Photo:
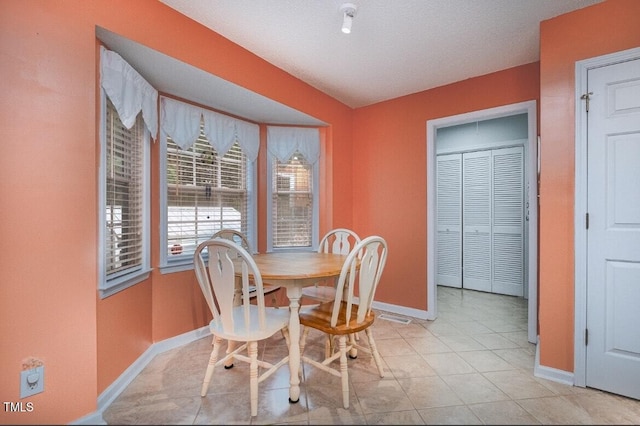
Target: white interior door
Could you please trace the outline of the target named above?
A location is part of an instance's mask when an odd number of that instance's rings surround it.
[[[588,171],[587,184],[587,208],[589,220],[587,235],[587,303],[586,386],[640,399],[640,333],[637,328],[640,323],[640,59],[588,70],[587,78],[589,98],[587,156]]]
[[[491,238],[492,197],[491,150],[463,153],[463,253],[463,288],[491,292],[491,271],[492,261]]]
[[[437,284],[451,287],[462,288],[462,263],[461,224],[462,217],[461,205],[462,195],[461,191],[462,185],[462,155],[458,154],[438,155],[437,161]]]
[[[519,146],[510,148],[497,149],[492,151],[492,177],[493,207],[491,236],[492,240],[492,275],[491,292],[520,297],[524,297],[524,191],[523,148]]]

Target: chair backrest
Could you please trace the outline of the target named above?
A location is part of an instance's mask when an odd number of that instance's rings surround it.
[[[213,235],[211,238],[223,238],[234,242],[242,246],[246,250],[250,253],[253,253],[253,251],[246,235],[239,231],[232,229],[223,228],[215,233]]]
[[[348,254],[354,245],[361,241],[361,239],[354,231],[344,228],[337,228],[330,231],[322,238],[318,247],[318,252],[321,253]]]
[[[342,304],[346,303],[346,317],[339,320],[343,321],[351,316],[352,308],[357,309],[357,322],[361,323],[365,319],[366,315],[370,313],[376,290],[386,263],[387,253],[387,243],[382,237],[373,235],[363,239],[355,245],[348,255],[338,279],[331,320],[332,327],[338,326],[338,316]],[[357,308],[353,300],[356,292],[359,298]]]
[[[194,254],[194,267],[197,279],[205,299],[218,326],[221,326],[226,334],[240,336],[245,335],[252,331],[265,329],[265,314],[264,291],[262,277],[255,262],[249,252],[235,242],[220,238],[214,238],[201,243],[197,247]],[[250,290],[249,286],[255,286],[255,291],[250,296],[257,301],[251,308],[250,297],[242,297],[240,307],[234,306],[234,299],[237,279],[241,280],[241,287],[242,295],[249,295]],[[239,321],[234,316],[233,310],[242,309],[244,321]],[[236,322],[244,324],[243,330]],[[258,314],[255,315],[256,305]],[[241,272],[239,276],[235,274]]]

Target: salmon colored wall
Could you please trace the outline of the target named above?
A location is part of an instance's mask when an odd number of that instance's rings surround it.
[[[427,153],[426,124],[428,120],[537,99],[539,91],[538,63],[532,63],[388,101],[355,110],[354,117],[354,191],[353,198],[355,230],[361,235],[379,234],[388,241],[389,251],[386,267],[376,297],[378,301],[423,310],[427,310]]]
[[[636,0],[608,0],[608,1],[542,22],[540,40],[541,51],[540,68],[541,175],[540,180],[540,289],[539,296],[540,352],[540,364],[565,371],[574,372],[574,253],[575,117],[575,62],[581,60],[640,46],[640,2]]]
[[[0,397],[3,402],[33,402],[33,411],[26,413],[0,411],[0,423],[62,423],[71,421],[95,409],[97,392],[96,335],[97,242],[95,91],[95,39],[87,35],[94,30],[81,16],[85,11],[77,7],[68,7],[62,22],[74,23],[69,29],[56,20],[53,2],[1,1],[0,6],[0,78],[2,82],[0,164],[1,199],[0,204],[0,247],[2,254],[0,272],[0,337]],[[45,370],[44,393],[20,400],[19,388],[22,360],[32,355],[43,361]]]
[[[3,83],[0,161],[2,257],[0,315],[0,395],[3,401],[34,403],[32,413],[0,411],[0,423],[69,423],[97,410],[97,397],[154,342],[206,325],[206,316],[192,276],[187,272],[162,275],[156,268],[149,280],[106,299],[97,299],[97,113],[95,25],[102,27],[327,122],[326,196],[322,201],[324,230],[339,226],[352,227],[362,234],[379,233],[390,241],[390,258],[379,296],[383,302],[426,309],[426,120],[538,98],[538,64],[531,64],[412,95],[354,111],[155,0],[69,0],[1,0],[0,5],[0,75]],[[543,23],[541,30],[541,125],[543,142],[541,236],[541,328],[543,364],[570,370],[572,353],[573,286],[572,237],[566,230],[572,227],[573,164],[573,61],[638,45],[637,18],[640,4],[634,0],[614,0]],[[45,362],[45,392],[19,400],[19,374],[23,358],[36,356]],[[152,178],[152,204],[158,205],[158,169],[154,166]],[[159,237],[155,231],[152,236],[152,265],[158,265]],[[157,230],[160,212],[152,210],[152,230]],[[157,165],[158,145],[153,145],[152,156]],[[396,185],[398,177],[407,185]]]
[[[98,396],[153,343],[204,326],[209,321],[191,272],[161,274],[157,269],[159,257],[158,144],[152,146],[152,265],[156,267],[148,280],[101,301],[97,296],[98,272],[97,268],[98,136],[97,44],[94,27],[100,26],[331,124],[330,136],[327,140],[326,193],[321,206],[325,226],[351,226],[351,109],[155,0],[33,1],[5,0],[0,1],[0,55],[3,90],[0,112],[3,141],[0,150],[0,178],[2,193],[0,231],[2,253],[0,312],[1,316],[0,391],[1,401],[33,403],[33,412],[0,412],[0,423],[27,424],[68,424],[96,411]],[[19,376],[23,359],[31,355],[41,359],[45,365],[45,392],[20,400],[19,395]]]
[[[98,389],[104,389],[112,383],[108,378],[117,378],[125,370],[153,343],[151,329],[152,296],[151,280],[148,280],[98,302],[97,307],[97,355],[98,379]],[[135,317],[131,316],[135,312]]]

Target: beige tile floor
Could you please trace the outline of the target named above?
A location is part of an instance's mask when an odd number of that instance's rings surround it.
[[[592,389],[568,386],[533,376],[535,346],[527,342],[527,304],[523,299],[444,287],[438,287],[438,320],[428,321],[412,318],[408,325],[378,318],[374,326],[374,335],[385,366],[385,377],[381,379],[370,356],[362,352],[356,360],[349,360],[350,409],[343,409],[339,379],[305,364],[303,371],[300,402],[293,404],[288,403],[288,368],[284,366],[259,385],[258,417],[250,418],[248,364],[239,362],[231,370],[217,369],[206,397],[198,396],[211,348],[211,338],[207,337],[156,356],[103,413],[104,421],[111,424],[417,424],[640,424],[640,401],[626,398]],[[260,345],[260,356],[272,361],[287,352],[282,336],[278,334]],[[304,354],[313,356],[322,352],[321,334],[311,334]]]

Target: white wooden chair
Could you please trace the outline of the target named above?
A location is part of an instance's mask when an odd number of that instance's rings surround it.
[[[224,228],[213,234],[212,238],[223,238],[234,242],[240,245],[251,254],[255,254],[245,234],[239,231],[232,229]],[[263,282],[265,296],[270,293],[271,297],[271,303],[274,307],[278,305],[277,294],[277,290],[281,287]],[[249,297],[253,297],[251,293]]]
[[[344,228],[336,228],[326,233],[321,240],[317,250],[320,253],[332,253],[348,255],[354,245],[361,241],[361,238],[352,230]],[[335,298],[337,278],[331,283],[317,283],[313,286],[303,288],[302,295],[316,303],[324,303],[333,301]],[[328,335],[325,343],[327,357],[332,349],[333,339]],[[352,358],[357,358],[357,350],[353,349],[349,356]],[[306,310],[310,305],[303,305]],[[354,338],[359,339],[357,333]]]
[[[384,377],[383,365],[374,341],[371,326],[374,322],[375,316],[371,307],[380,278],[385,266],[387,254],[387,245],[385,240],[378,236],[370,236],[357,243],[348,255],[337,282],[336,297],[333,302],[328,302],[300,312],[300,324],[305,326],[300,345],[303,361],[326,372],[341,378],[344,409],[349,407],[349,389],[347,353],[356,348],[372,355],[378,369],[380,377]],[[338,340],[337,351],[334,349],[322,360],[313,359],[303,354],[307,336],[311,328],[316,329]],[[368,347],[356,342],[355,333],[365,330]],[[339,358],[339,368],[330,365]],[[354,294],[359,296],[359,304],[354,303]]]
[[[244,248],[233,242],[218,237],[199,244],[194,254],[194,267],[197,279],[205,299],[213,317],[208,326],[215,339],[201,390],[201,397],[206,396],[215,368],[229,360],[239,360],[249,363],[251,417],[257,415],[258,399],[258,384],[275,372],[278,368],[288,362],[288,355],[275,364],[269,363],[258,359],[258,341],[268,338],[280,331],[288,337],[289,310],[265,307],[262,277],[251,255]],[[241,274],[242,303],[239,305],[233,301],[236,293],[236,267]],[[223,357],[218,358],[223,339],[240,344]],[[250,286],[255,286],[254,297],[257,303],[250,303],[249,296]],[[264,369],[258,375],[258,366]],[[240,353],[246,349],[247,355]]]
[[[213,234],[212,238],[223,238],[234,242],[246,250],[249,254],[253,255],[254,252],[248,239],[245,234],[234,229],[224,228]],[[264,294],[267,295],[271,295],[271,307],[278,307],[277,290],[281,287],[263,282]],[[255,285],[250,286],[249,298],[255,303]],[[233,359],[228,359],[224,367],[225,369],[229,369],[233,368]],[[242,303],[242,299],[237,291],[234,303],[238,304]],[[232,351],[235,344],[230,340],[227,352],[228,353]],[[283,333],[283,336],[288,339],[287,333]],[[215,342],[215,338],[214,336],[212,343],[213,345]]]
[[[344,228],[337,228],[328,232],[321,240],[317,251],[320,253],[334,253],[347,255],[353,246],[362,240],[354,231]],[[330,285],[317,283],[313,286],[303,288],[302,295],[305,297],[321,303],[335,300],[335,287],[336,283],[335,281]]]
[[[252,248],[245,234],[239,231],[232,229],[228,228],[224,228],[213,234],[212,238],[223,238],[234,242],[242,247],[246,250],[251,254],[253,254]]]

